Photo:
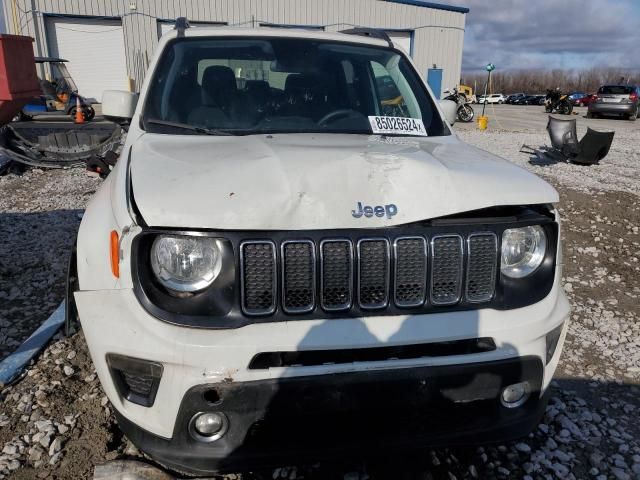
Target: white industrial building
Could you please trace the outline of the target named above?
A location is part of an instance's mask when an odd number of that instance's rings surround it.
[[[137,89],[142,81],[149,61],[160,36],[173,26],[174,18],[186,16],[192,26],[215,25],[292,28],[297,27],[330,31],[338,31],[356,26],[382,29],[412,56],[419,69],[437,94],[459,82],[461,67],[466,8],[417,0],[46,0],[4,0],[3,6],[7,32],[34,37],[34,51],[37,56],[61,57],[69,61],[67,66],[84,96],[99,100],[106,89]]]

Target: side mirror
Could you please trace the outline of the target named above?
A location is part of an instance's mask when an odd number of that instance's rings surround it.
[[[126,91],[114,90],[107,90],[103,92],[102,103],[102,113],[106,118],[118,121],[129,120],[133,117],[138,99],[138,94]]]
[[[451,100],[439,100],[440,107],[444,114],[446,120],[451,126],[455,123],[457,116],[457,111],[458,107],[457,103]]]

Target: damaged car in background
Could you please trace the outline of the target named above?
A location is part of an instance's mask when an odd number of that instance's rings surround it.
[[[409,58],[381,32],[357,29],[335,33],[283,29],[191,28],[181,22],[161,39],[140,94],[106,92],[104,114],[132,120],[120,159],[85,211],[77,241],[77,286],[73,297],[96,370],[123,432],[141,450],[170,470],[200,476],[349,454],[501,441],[527,435],[542,417],[566,332],[569,306],[560,283],[562,266],[557,192],[543,180],[509,162],[459,141],[447,119],[457,105],[439,104]],[[377,87],[379,78],[391,79],[402,98],[389,111]]]

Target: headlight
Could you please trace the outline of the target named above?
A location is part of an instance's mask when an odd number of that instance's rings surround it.
[[[151,264],[153,272],[160,283],[168,289],[180,292],[193,292],[201,290],[211,285],[221,271],[221,253],[215,238],[195,236],[161,235],[154,240],[151,250]]]
[[[525,227],[509,229],[505,230],[502,236],[501,259],[501,273],[512,278],[523,278],[535,271],[541,264],[545,256],[547,240],[544,229],[538,225]]]

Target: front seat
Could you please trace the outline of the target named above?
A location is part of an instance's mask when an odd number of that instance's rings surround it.
[[[206,68],[203,73],[201,85],[201,98],[202,104],[191,113],[189,117],[189,123],[209,128],[215,127],[224,128],[228,123],[230,110],[233,103],[237,98],[238,92],[235,76],[230,67],[215,65]]]

